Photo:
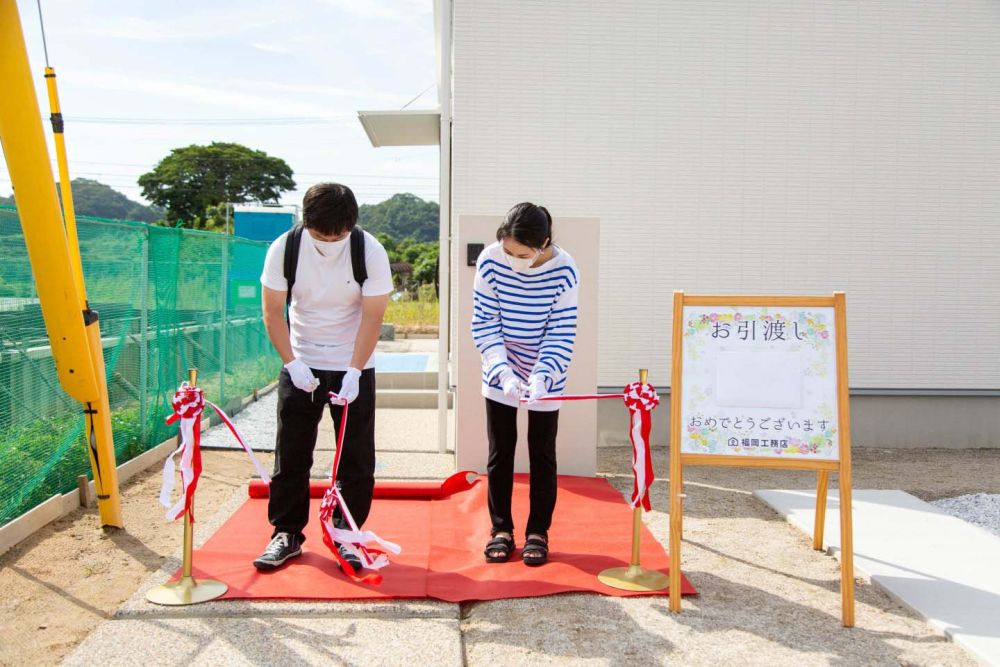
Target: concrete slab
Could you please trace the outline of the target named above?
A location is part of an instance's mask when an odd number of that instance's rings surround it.
[[[457,666],[463,665],[463,653],[457,619],[397,619],[300,617],[237,618],[135,619],[103,622],[62,664],[71,666],[156,664],[164,666],[211,665],[367,664],[380,665],[407,665],[419,664]]]
[[[438,453],[437,427],[438,423],[438,410],[412,409],[378,409],[376,413],[376,451],[380,454],[384,452],[392,452],[415,451],[433,453]],[[448,449],[453,451],[454,441],[454,432],[452,415],[449,411],[448,419],[449,431]]]
[[[439,349],[439,342],[437,338],[431,338],[427,339],[419,338],[408,338],[391,341],[379,341],[376,346],[376,352],[381,353],[432,353],[436,355]]]
[[[452,453],[442,454],[419,452],[378,452],[376,459],[376,478],[381,479],[444,479],[456,472],[454,455]]]
[[[437,452],[437,409],[395,409],[379,408],[376,412],[376,450],[380,452],[387,451],[414,451]],[[271,392],[236,415],[233,420],[255,451],[274,451],[276,431],[276,392]],[[224,425],[220,424],[211,427],[202,434],[202,447],[206,449],[239,449],[238,444]],[[316,450],[331,450],[335,449],[336,439],[332,421],[327,415],[320,423]],[[454,443],[453,419],[449,412],[449,449],[453,451]]]
[[[454,453],[441,454],[428,452],[385,452],[377,451],[375,473],[377,480],[431,480],[435,479],[443,480],[455,472]],[[329,449],[317,449],[314,453],[311,477],[319,479],[327,479],[331,473],[335,450]]]
[[[416,618],[427,619],[459,619],[459,605],[436,600],[299,601],[291,600],[222,600],[187,606],[170,607],[152,604],[146,600],[146,593],[149,589],[167,582],[180,566],[180,558],[174,557],[167,560],[160,569],[147,578],[140,587],[115,613],[114,619],[217,618],[319,616],[331,618],[359,618],[372,617],[384,619]],[[262,549],[268,539],[266,534],[261,537]]]
[[[380,409],[394,408],[405,409],[419,409],[431,411],[436,411],[439,397],[436,389],[394,389],[378,388],[376,396],[376,407]],[[452,408],[454,404],[454,394],[449,394],[447,407]]]
[[[268,623],[274,618],[274,628],[291,627],[298,636],[306,634],[297,618],[326,619],[327,624],[317,626],[316,637],[323,637],[351,622],[365,625],[364,631],[352,630],[359,637],[352,645],[363,644],[362,655],[377,645],[376,638],[384,633],[377,626],[386,623],[410,623],[414,621],[442,621],[446,627],[431,626],[423,630],[413,629],[411,634],[438,633],[437,643],[402,636],[399,641],[416,642],[408,644],[436,655],[444,647],[452,653],[451,644],[459,645],[458,622],[460,615],[459,605],[436,600],[301,601],[259,600],[226,600],[182,607],[167,607],[151,604],[144,598],[148,590],[167,581],[180,566],[179,554],[166,559],[116,612],[112,620],[104,621],[70,661],[76,664],[104,655],[111,664],[134,664],[137,641],[147,642],[150,637],[164,633],[171,638],[188,634],[199,639],[195,644],[182,641],[177,665],[191,661],[195,664],[284,664],[284,658],[293,655],[285,652],[294,649],[307,661],[322,656],[319,644],[296,644],[290,649],[284,645],[284,636],[271,636]],[[195,548],[199,548],[246,499],[246,490],[241,487],[212,515],[196,523]],[[256,640],[261,646],[273,644],[279,652],[273,662],[246,650],[236,637],[245,629],[262,637]],[[390,652],[387,658],[376,660],[376,664],[408,664],[402,655]],[[174,664],[165,653],[153,660],[154,664]],[[221,643],[209,637],[219,623]],[[340,651],[344,642],[338,642],[329,648]],[[261,548],[267,543],[267,534],[261,534]],[[131,645],[132,653],[118,647]],[[443,664],[453,664],[448,657]]]
[[[940,630],[984,664],[1000,666],[1000,538],[983,529],[949,515],[903,491],[854,490],[853,508],[855,563],[857,571],[868,575],[874,584],[927,620],[930,625]],[[754,494],[811,537],[815,513],[815,493],[801,490],[761,490]],[[828,497],[828,507],[824,532],[825,546],[832,554],[840,555],[839,494],[834,490]]]

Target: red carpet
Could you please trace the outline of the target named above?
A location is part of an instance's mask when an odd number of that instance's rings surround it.
[[[276,571],[262,575],[253,568],[252,561],[262,551],[270,535],[266,499],[249,499],[194,555],[194,576],[215,578],[230,585],[226,598],[283,599],[335,599],[434,598],[452,602],[549,595],[554,593],[589,591],[616,596],[651,595],[618,590],[601,584],[595,576],[606,568],[627,565],[630,552],[632,512],[620,493],[604,479],[560,476],[558,501],[550,534],[550,563],[532,569],[521,563],[519,549],[506,564],[486,564],[482,552],[489,535],[485,477],[468,490],[440,500],[376,499],[365,527],[404,548],[383,571],[383,584],[374,586],[355,583],[342,575],[323,544],[317,515],[320,499],[313,499],[303,555]],[[667,572],[669,561],[662,547],[643,526],[642,566]],[[518,543],[523,543],[523,526],[528,514],[528,475],[516,475],[513,505],[515,522],[519,526]],[[682,594],[697,594],[693,586],[684,577]]]

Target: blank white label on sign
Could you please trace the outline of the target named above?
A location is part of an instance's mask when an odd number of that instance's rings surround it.
[[[720,351],[716,357],[716,404],[723,407],[768,408],[782,408],[797,409],[802,407],[803,397],[801,354],[797,351],[747,350],[743,351]]]

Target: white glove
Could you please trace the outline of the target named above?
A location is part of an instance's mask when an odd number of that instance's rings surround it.
[[[508,398],[514,400],[519,400],[522,393],[521,383],[511,370],[507,369],[500,374],[501,385],[504,395]]]
[[[302,391],[311,393],[319,386],[320,382],[313,374],[310,368],[298,358],[295,358],[284,366],[288,371],[292,382],[296,387]]]
[[[528,403],[530,404],[536,402],[540,398],[547,395],[548,392],[545,383],[545,378],[541,375],[534,374],[529,377],[528,384]]]
[[[355,368],[351,367],[346,372],[344,377],[338,394],[340,398],[348,403],[352,402],[359,396],[359,380],[361,375],[361,371]]]

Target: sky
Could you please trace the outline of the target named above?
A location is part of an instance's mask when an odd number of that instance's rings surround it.
[[[351,186],[361,203],[377,203],[397,192],[411,192],[425,199],[438,200],[438,147],[372,147],[357,117],[357,111],[435,108],[437,99],[432,0],[231,0],[193,1],[41,0],[49,59],[56,72],[63,114],[71,176],[99,180],[135,200],[143,201],[135,180],[176,147],[220,141],[240,143],[286,160],[294,172],[297,190],[285,194],[281,203],[299,204],[306,187],[318,181],[338,181]],[[42,115],[49,118],[43,74],[45,61],[36,0],[17,0]],[[12,188],[6,163],[0,163],[0,195],[10,195]]]

